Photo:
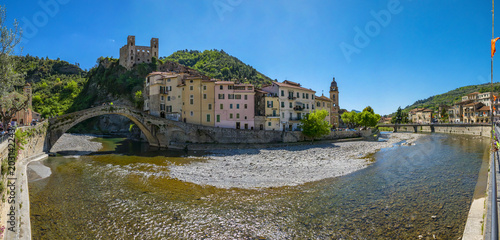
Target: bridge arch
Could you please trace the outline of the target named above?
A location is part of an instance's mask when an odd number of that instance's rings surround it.
[[[141,113],[127,106],[100,106],[81,111],[63,115],[49,120],[50,126],[49,125],[48,144],[49,142],[47,151],[50,151],[52,147],[63,134],[77,124],[83,121],[94,117],[106,115],[121,115],[131,120],[142,132],[145,136],[150,146],[160,147],[159,141],[157,137],[153,135],[150,128],[155,125],[147,126]]]

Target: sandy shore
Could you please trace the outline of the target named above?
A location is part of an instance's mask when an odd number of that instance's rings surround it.
[[[313,181],[345,175],[364,168],[370,164],[369,159],[364,158],[369,154],[374,153],[380,149],[390,147],[397,143],[406,140],[405,145],[412,144],[422,135],[409,133],[395,133],[385,142],[372,142],[364,141],[332,143],[315,145],[307,145],[265,149],[240,149],[215,151],[213,155],[207,156],[205,162],[198,162],[182,166],[174,165],[170,166],[170,176],[177,179],[202,185],[210,185],[222,188],[251,188],[293,186]]]
[[[53,147],[50,152],[55,152],[67,155],[84,155],[92,153],[97,151],[102,148],[102,144],[98,142],[94,142],[90,141],[92,139],[96,137],[91,135],[72,134],[64,133],[61,137]]]

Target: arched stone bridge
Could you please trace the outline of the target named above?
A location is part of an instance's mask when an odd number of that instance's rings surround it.
[[[150,115],[132,107],[121,105],[107,106],[100,106],[80,111],[67,114],[49,119],[49,124],[47,136],[47,149],[49,152],[51,148],[64,133],[77,124],[89,118],[110,114],[115,114],[124,116],[131,120],[135,125],[139,127],[145,136],[150,146],[165,148],[174,145],[179,146],[186,143],[259,143],[282,142],[294,142],[303,140],[302,134],[298,132],[263,131],[255,130],[233,129],[203,126],[170,120]]]

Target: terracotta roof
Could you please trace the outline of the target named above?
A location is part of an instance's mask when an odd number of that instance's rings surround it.
[[[480,102],[474,102],[472,103],[466,104],[465,107],[472,106],[479,104],[483,104]]]
[[[293,85],[300,87],[301,85],[298,83],[292,81],[286,80],[284,81],[283,82],[283,83]]]
[[[467,94],[467,96],[471,95],[480,94],[479,92],[472,92],[474,93]]]
[[[316,101],[317,100],[328,101],[332,102],[330,101],[333,101],[325,96],[320,96],[322,97],[315,96]]]
[[[311,89],[304,88],[299,86],[287,84],[288,83],[273,82],[273,84],[275,84],[281,87],[287,87],[291,88],[304,90],[307,91],[316,92]]]
[[[480,111],[490,111],[490,107],[488,106],[484,106],[479,109],[477,110]]]

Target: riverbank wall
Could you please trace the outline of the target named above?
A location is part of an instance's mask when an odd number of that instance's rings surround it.
[[[16,137],[17,153],[17,159],[15,163],[15,175],[4,179],[3,186],[7,187],[2,193],[2,200],[0,220],[0,228],[4,227],[4,233],[1,239],[31,239],[30,212],[30,207],[27,175],[26,168],[29,162],[42,159],[48,156],[43,152],[46,148],[46,139],[48,126],[48,122],[44,121],[35,126],[23,127],[18,128]],[[9,145],[10,141],[9,143],[0,145],[0,156],[4,159],[12,149],[13,144]]]
[[[311,140],[307,138],[299,131],[286,132],[274,131],[259,131],[257,132],[249,130],[249,135],[241,135],[241,132],[236,131],[232,132],[236,134],[225,135],[221,133],[216,143],[191,143],[171,142],[168,148],[174,149],[195,150],[222,149],[247,148],[264,148],[270,145],[311,144]],[[373,140],[372,132],[371,128],[366,130],[346,131],[333,131],[329,134],[320,138],[315,139],[315,141],[324,141],[352,139],[366,139]]]
[[[416,133],[420,132],[425,133],[441,133],[456,134],[471,135],[478,136],[491,137],[491,125],[485,124],[428,124],[426,125],[397,125],[395,130],[398,132],[411,132]]]

